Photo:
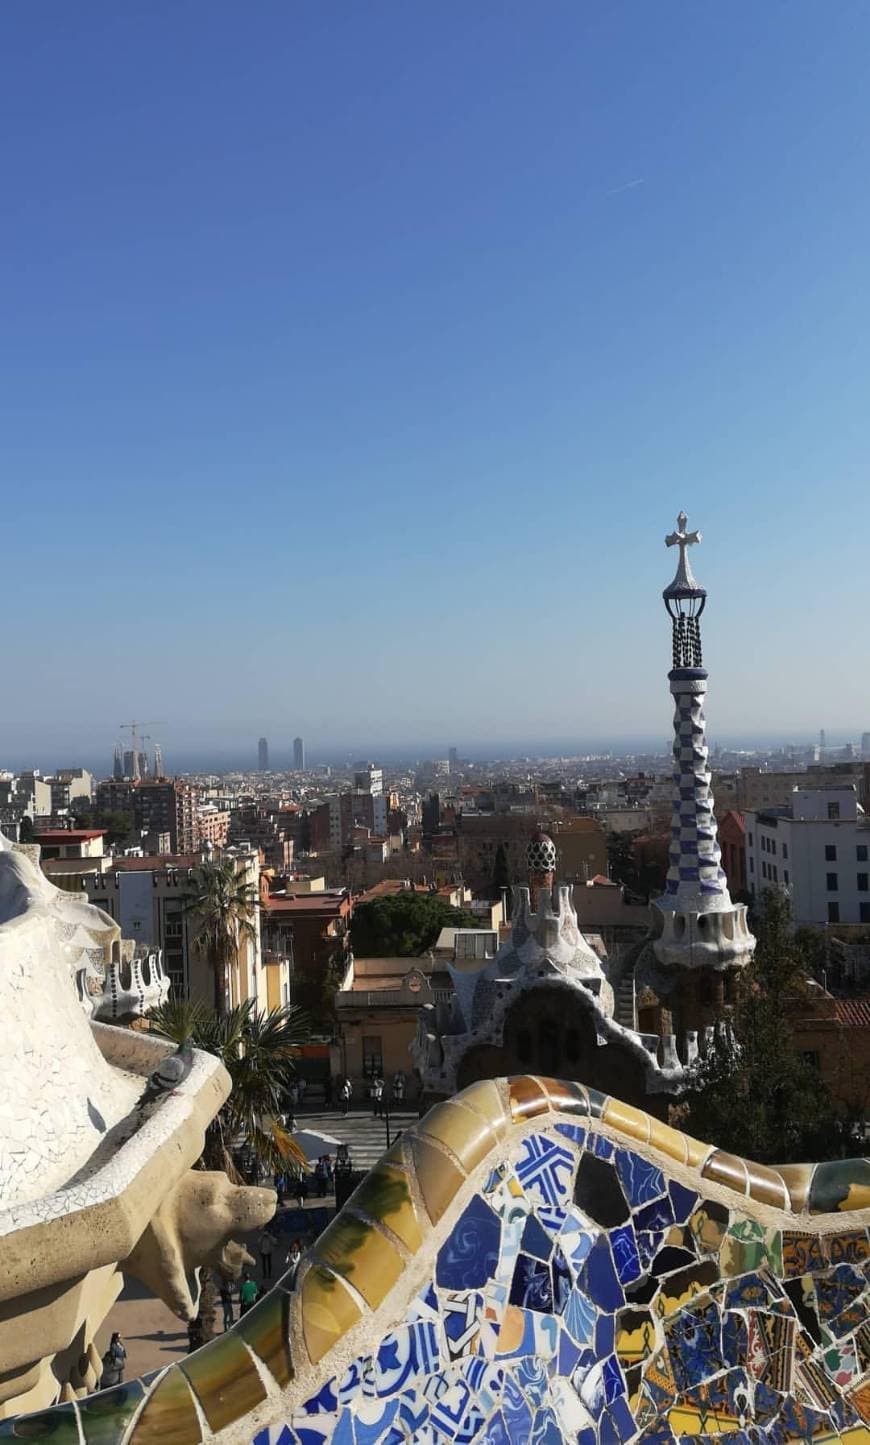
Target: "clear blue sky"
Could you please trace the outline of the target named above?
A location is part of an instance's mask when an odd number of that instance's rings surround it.
[[[440,739],[446,745],[667,733],[669,634],[659,595],[674,566],[662,540],[681,505],[706,537],[692,560],[711,593],[705,634],[714,735],[870,728],[867,654],[870,383],[869,7],[863,0],[697,3],[280,0],[273,2],[7,0],[0,13],[1,248],[0,461],[4,500],[4,702],[0,716],[0,763],[107,756],[122,718],[163,718],[166,755],[249,749],[265,731],[276,753],[298,730],[312,746]]]

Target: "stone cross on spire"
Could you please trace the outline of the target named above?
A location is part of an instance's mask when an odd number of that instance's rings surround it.
[[[677,519],[677,530],[666,537],[665,542],[667,547],[678,546],[680,550],[680,558],[674,579],[667,591],[672,592],[676,590],[686,589],[690,591],[697,591],[701,590],[693,574],[687,553],[688,547],[702,542],[702,534],[698,530],[687,532],[687,515],[682,510]]]

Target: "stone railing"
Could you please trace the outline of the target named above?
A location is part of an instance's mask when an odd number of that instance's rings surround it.
[[[295,1291],[282,1279],[232,1330],[155,1376],[19,1421],[21,1438],[182,1445],[214,1440],[259,1445],[344,1445],[363,1441],[570,1442],[672,1442],[712,1435],[731,1442],[839,1441],[865,1445],[870,1435],[870,1333],[867,1280],[870,1269],[870,1160],[763,1167],[702,1143],[633,1108],[575,1083],[524,1076],[475,1084],[429,1112],[386,1153],[302,1262]]]

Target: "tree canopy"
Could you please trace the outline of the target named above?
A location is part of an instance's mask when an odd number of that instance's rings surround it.
[[[290,1164],[305,1167],[305,1160],[276,1117],[286,1108],[285,1096],[295,1074],[294,1060],[310,1036],[310,1022],[304,1010],[291,1003],[265,1013],[250,1000],[221,1014],[198,1001],[170,1000],[148,1014],[152,1029],[179,1044],[189,1038],[196,1048],[218,1056],[232,1079],[232,1093],[207,1129],[203,1161],[207,1169],[226,1169],[232,1179],[237,1176],[232,1153],[242,1139],[257,1161],[272,1173]]]
[[[854,1149],[847,1112],[837,1103],[816,1068],[798,1052],[789,1026],[805,992],[809,961],[791,928],[788,900],[776,890],[764,894],[762,915],[755,925],[758,942],[753,962],[746,968],[730,1024],[730,1034],[721,1033],[699,1068],[698,1087],[685,1098],[686,1116],[680,1123],[692,1134],[729,1151],[765,1163],[794,1162],[844,1156]]]
[[[442,928],[447,927],[475,928],[480,925],[475,915],[465,910],[455,908],[437,895],[406,890],[358,905],[354,912],[351,927],[351,936],[354,953],[359,956],[418,956],[434,945]]]

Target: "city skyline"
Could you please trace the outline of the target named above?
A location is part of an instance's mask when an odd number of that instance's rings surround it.
[[[584,8],[559,0],[542,15],[482,1],[474,10],[268,8],[240,24],[235,7],[196,0],[176,13],[125,11],[9,8],[1,21],[9,72],[0,107],[15,144],[4,161],[6,272],[0,461],[14,500],[17,531],[37,548],[9,547],[3,571],[7,594],[27,600],[3,643],[11,696],[0,725],[0,757],[109,755],[121,715],[168,717],[166,755],[243,753],[250,733],[290,728],[323,749],[460,735],[467,745],[666,734],[671,720],[659,680],[669,647],[659,602],[670,568],[662,543],[681,507],[706,537],[697,569],[711,595],[705,626],[712,738],[865,730],[870,694],[852,636],[870,601],[865,555],[870,296],[864,283],[870,204],[861,185],[870,10],[810,4]],[[279,662],[272,619],[289,619],[293,642]],[[232,659],[226,690],[216,687],[215,655]]]

